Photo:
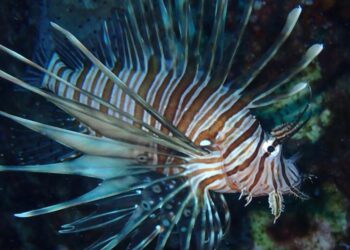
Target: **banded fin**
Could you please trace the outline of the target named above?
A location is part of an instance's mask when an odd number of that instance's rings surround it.
[[[174,213],[174,218],[169,226],[165,228],[158,238],[156,249],[163,249],[169,237],[172,230],[174,230],[178,236],[179,246],[182,249],[190,249],[194,247],[198,249],[214,249],[218,247],[223,236],[223,227],[227,233],[229,217],[227,207],[223,211],[221,208],[226,206],[226,202],[223,197],[217,197],[216,194],[205,191],[201,195],[193,196],[191,199],[191,194],[188,194],[187,198],[184,198],[179,211],[180,212]]]
[[[113,77],[117,79],[123,88],[126,89],[127,93],[132,93],[132,96],[144,105],[146,106],[145,109],[149,109],[151,113],[161,119],[163,123],[167,124],[166,127],[171,128],[170,130],[175,134],[179,136],[182,141],[184,137],[181,132],[177,131],[177,129],[156,111],[151,108],[149,104],[148,104],[140,97],[134,92],[130,89],[122,82],[107,68],[102,63],[98,61],[99,65],[109,73],[110,73],[109,77]],[[5,51],[12,56],[25,63],[32,66],[37,69],[50,75],[56,78],[68,86],[77,89],[77,88],[69,83],[65,80],[49,72],[40,66],[34,63],[15,52],[1,45],[1,50]],[[78,89],[78,90],[86,95],[91,96],[95,100],[111,108],[111,104],[107,103],[99,98],[88,92]],[[3,72],[2,73],[3,77],[17,84],[21,82],[20,84],[23,88],[25,84],[19,80],[14,78]],[[192,146],[193,150],[202,153],[204,152],[187,139],[186,138],[185,143]],[[96,60],[98,59],[88,51],[87,52],[90,56]],[[32,91],[34,89],[27,86],[26,88]],[[37,90],[33,92],[39,93],[39,91]],[[150,128],[150,126],[146,126],[144,127]],[[112,109],[116,109],[114,106]],[[186,145],[183,142],[182,145]],[[84,47],[85,51],[87,49]],[[166,137],[169,139],[171,137]]]
[[[95,114],[100,121],[105,126],[109,126],[109,130],[112,126],[111,121],[115,123],[117,122],[117,118],[110,117],[94,110],[87,106],[80,104],[76,104],[73,102],[50,94],[43,91],[20,80],[0,70],[0,77],[1,77],[9,81],[41,96],[46,98],[52,102],[57,105],[70,114],[77,115],[81,118],[84,112],[85,114],[85,118],[90,120],[95,117],[91,117],[91,114]],[[192,149],[193,152],[193,148],[179,140],[175,138],[157,133],[164,139],[160,139],[140,129],[132,128],[134,133],[140,133],[147,136],[145,137],[150,139],[150,143],[158,142],[166,147],[175,148],[181,152],[189,155]],[[124,128],[129,125],[125,123],[121,123],[124,125],[118,125]],[[135,136],[131,133],[129,133],[129,139]],[[113,130],[119,129],[116,127],[112,127]],[[125,129],[121,135],[125,134],[126,130]],[[86,117],[87,114],[90,114],[90,117]],[[106,121],[110,123],[110,124],[105,124]],[[116,136],[121,133],[118,133],[113,136]],[[112,124],[115,126],[119,124]],[[141,138],[137,140],[143,140]],[[179,146],[175,144],[181,144]],[[185,150],[189,149],[190,151]],[[73,112],[76,110],[77,112]]]
[[[39,71],[35,69],[28,67],[25,75],[24,80],[34,86],[38,87],[42,87],[42,83],[44,78],[44,75]],[[40,44],[38,48],[36,51],[32,60],[32,61],[40,64],[45,66],[46,67],[51,58],[51,52],[49,52],[45,45],[40,46]],[[18,90],[22,90],[24,89],[18,88]]]
[[[172,124],[164,117],[158,112],[151,107],[147,102],[131,89],[123,82],[109,69],[90,52],[75,36],[66,30],[56,24],[52,23],[53,28],[59,31],[75,46],[98,68],[118,86],[122,90],[132,98],[135,102],[139,104],[151,115],[173,133],[174,136],[179,138],[190,145],[191,145],[195,148],[200,149],[196,146],[183,134]]]

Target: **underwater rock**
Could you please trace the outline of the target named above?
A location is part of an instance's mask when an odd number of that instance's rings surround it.
[[[312,143],[317,142],[325,132],[325,131],[332,121],[331,120],[332,117],[331,112],[325,105],[325,95],[319,95],[314,98],[311,104],[311,109],[313,112],[313,114],[305,126],[301,128],[299,132],[293,136],[293,140],[307,140]]]
[[[337,246],[341,245],[346,238],[346,232],[348,225],[347,216],[348,218],[348,209],[343,197],[334,185],[330,184],[324,184],[321,190],[321,196],[313,197],[309,200],[299,204],[295,202],[288,204],[288,212],[274,224],[271,222],[269,214],[262,209],[251,209],[249,215],[251,222],[251,231],[254,244],[254,249],[258,250],[268,250],[272,249],[287,250],[299,249],[308,250],[318,249],[323,250],[333,249]]]
[[[334,181],[338,187],[345,195],[350,200],[350,185],[349,181],[350,175],[349,160],[350,154],[349,150],[350,146],[350,120],[347,118],[350,117],[350,113],[349,109],[350,105],[350,90],[349,86],[350,78],[350,74],[344,74],[335,82],[334,87],[330,89],[327,95],[327,102],[333,117],[330,127],[327,129],[325,134],[322,138],[322,143],[318,146],[320,154],[318,158],[314,159],[314,165],[313,169],[323,177],[330,180]]]

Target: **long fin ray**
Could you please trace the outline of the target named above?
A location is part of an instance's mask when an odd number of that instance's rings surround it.
[[[204,0],[200,0],[199,11],[198,26],[198,30],[196,31],[196,35],[193,40],[194,52],[194,57],[198,67],[202,60],[202,56],[200,52],[201,38],[202,40],[204,21],[204,10],[205,12]]]
[[[129,32],[132,32],[136,44],[136,48],[139,47],[139,49],[137,49],[137,53],[139,54],[138,58],[139,62],[139,68],[143,70],[145,70],[147,66],[146,65],[148,60],[150,56],[150,52],[148,48],[145,46],[145,42],[144,38],[140,34],[141,30],[140,32],[139,26],[137,22],[136,16],[133,5],[128,5],[128,6],[127,10],[129,14],[128,16],[130,20],[130,24],[131,28],[129,28]],[[134,31],[134,32],[131,31],[135,30]]]
[[[82,122],[102,135],[112,139],[126,141],[138,145],[143,145],[145,146],[154,144],[158,144],[170,149],[180,152],[184,154],[190,154],[192,148],[185,145],[180,141],[173,138],[169,140],[168,136],[161,134],[161,136],[157,137],[144,130],[135,127],[123,122],[118,119],[101,113],[87,106],[82,107],[87,110],[87,112],[74,109],[70,107],[68,108],[59,104],[55,104],[59,107],[64,110],[69,114],[77,118]]]
[[[140,68],[140,56],[136,47],[135,40],[131,31],[129,22],[128,17],[127,15],[120,17],[122,21],[122,23],[125,28],[124,36],[125,38],[128,51],[129,55],[129,60],[131,64],[131,69],[139,70]]]
[[[154,185],[159,185],[160,183],[170,181],[174,179],[179,178],[179,175],[175,175],[170,177],[161,177],[152,181],[150,181],[145,177],[146,175],[144,171],[140,172],[139,168],[134,171],[131,167],[131,169],[125,172],[121,172],[118,177],[107,179],[102,182],[96,187],[90,191],[76,198],[63,202],[53,205],[21,213],[14,214],[18,217],[30,217],[56,212],[65,209],[81,205],[99,201],[107,200],[112,197],[123,198],[124,195],[128,195],[129,192],[140,192],[136,190],[140,190],[151,187]],[[177,195],[177,192],[181,191],[183,186],[179,190],[177,189],[173,195]],[[152,170],[149,170],[148,178],[152,174]],[[170,195],[167,199],[171,199],[172,195]],[[157,204],[158,208],[162,204]],[[167,200],[163,201],[166,202]]]
[[[22,118],[8,114],[4,112],[0,111],[0,115],[4,116],[21,124],[26,127],[44,135],[66,146],[87,154],[103,156],[116,157],[128,157],[137,158],[137,156],[146,152],[151,153],[157,153],[157,150],[149,147],[139,146],[134,145],[126,143],[105,138],[100,138],[71,131],[47,125]]]
[[[54,45],[55,52],[58,54],[60,58],[69,68],[78,70],[83,68],[85,63],[86,59],[79,50],[75,48],[66,41],[59,32],[54,32],[56,31],[52,30],[52,41]]]
[[[130,218],[130,222],[132,222],[126,224],[124,229],[118,234],[116,238],[111,241],[107,246],[113,247],[120,243],[127,235],[145,220],[149,215],[163,204],[164,204],[172,198],[172,197],[185,188],[186,185],[181,185],[181,186],[167,196],[160,204],[156,204],[156,207],[152,208],[151,209],[151,210],[145,213],[145,215],[140,214],[142,215],[135,214],[135,219],[134,218]],[[135,222],[136,218],[137,222]]]
[[[205,70],[209,77],[212,73],[214,64],[218,59],[218,47],[219,39],[223,32],[224,28],[224,23],[226,16],[226,12],[228,1],[224,0],[226,1],[217,1],[215,7],[215,21],[213,25],[213,29],[211,37],[209,42],[209,46],[206,57],[210,58]]]
[[[248,0],[242,17],[242,20],[238,29],[237,36],[235,43],[230,46],[226,49],[227,53],[230,54],[229,60],[225,71],[223,74],[223,78],[222,83],[223,85],[226,81],[235,59],[238,50],[240,45],[241,45],[241,41],[250,18],[252,11],[254,0]]]
[[[168,178],[168,180],[158,181],[154,183],[147,186],[142,192],[142,203],[138,205],[136,209],[134,214],[133,214],[120,232],[116,233],[112,236],[101,241],[95,243],[91,249],[111,249],[117,245],[123,240],[127,237],[135,230],[141,231],[142,227],[147,227],[144,221],[151,220],[155,217],[150,216],[160,209],[166,209],[166,204],[176,198],[175,197],[181,193],[187,196],[187,197],[191,196],[191,192],[186,192],[189,187],[186,181],[187,180],[181,181],[181,175],[177,177],[173,176]],[[169,210],[160,213],[166,215],[173,210],[173,208]],[[140,234],[141,239],[145,236]],[[160,220],[157,220],[160,224],[161,218]],[[161,231],[157,232],[161,234]],[[154,193],[157,194],[155,197]]]
[[[180,221],[177,224],[179,238],[181,249],[186,250],[190,249],[190,245],[195,223],[199,214],[198,197],[194,197],[191,201],[192,201],[192,203],[188,203],[187,206],[184,211]]]
[[[230,227],[231,222],[231,218],[229,208],[224,196],[222,193],[219,193],[211,192],[211,198],[216,206],[217,211],[220,217],[220,219],[222,226],[222,237],[224,237],[228,234]]]
[[[134,180],[129,178],[128,180],[123,180],[121,183],[121,180],[109,180],[105,181],[98,186],[94,189],[83,195],[77,198],[57,204],[42,208],[20,213],[15,214],[16,217],[31,217],[50,213],[76,206],[89,203],[100,200],[120,194],[129,190],[126,187],[128,181],[130,191],[137,189],[136,182],[139,186],[140,189],[144,184],[138,184],[138,180]]]
[[[138,122],[138,121],[131,117],[130,114],[124,112],[119,109],[101,98],[93,94],[70,83],[65,79],[51,72],[39,65],[25,57],[10,49],[2,45],[0,45],[0,49],[9,55],[22,62],[40,71],[41,72],[50,76],[69,87],[85,95],[95,101],[111,109],[121,115],[134,120],[132,121]],[[28,90],[32,91],[32,88]],[[24,87],[23,84],[20,86]]]
[[[119,224],[126,223],[129,218],[135,210],[136,208],[135,204],[137,204],[140,202],[141,194],[140,190],[133,191],[125,193],[103,200],[95,202],[97,209],[93,213],[74,221],[67,224],[62,225],[59,233],[75,233],[82,232],[108,226],[115,227],[117,222]]]
[[[208,249],[213,249],[215,245],[215,240],[217,236],[216,236],[214,228],[214,224],[212,211],[212,207],[210,203],[210,200],[208,192],[210,191],[206,190],[206,194],[204,196],[205,202],[204,202],[206,209],[207,223],[209,223],[205,226],[208,228],[208,236],[207,234],[208,240]]]
[[[66,158],[74,157],[79,153],[51,140],[26,128],[7,119],[1,118],[1,125],[3,129],[5,129],[0,137],[0,152],[7,152],[7,155],[0,156],[0,158],[5,159],[5,163],[9,159],[11,164],[18,164],[22,165],[38,163],[48,163],[60,161]],[[37,120],[43,118],[51,125],[62,126],[70,130],[77,131],[85,133],[85,128],[79,124],[77,120],[72,118],[67,114],[50,103],[45,101],[37,101],[35,107],[29,109],[25,114],[29,119],[35,116]],[[17,100],[23,96],[27,96],[27,93],[17,93],[16,96],[19,95],[16,99]],[[45,118],[41,115],[43,111],[48,112],[49,116]],[[35,114],[28,113],[35,110]]]
[[[164,230],[160,235],[157,242],[156,249],[160,250],[164,248],[170,236],[174,229],[178,224],[178,223],[183,215],[183,213],[186,207],[192,198],[193,194],[192,195],[192,191],[190,191],[187,196],[185,200],[182,203],[177,205],[177,210],[174,210],[174,215],[171,217],[166,226],[162,225],[164,226]],[[167,209],[167,207],[164,208]]]
[[[136,239],[136,241],[132,241],[128,246],[128,249],[137,250],[141,250],[148,246],[162,231],[162,230],[161,226],[157,225],[149,230],[151,232],[147,232],[146,237],[144,234],[143,237],[140,239]],[[135,237],[132,238],[135,239]]]
[[[252,108],[259,108],[269,106],[293,97],[294,96],[299,95],[306,91],[311,95],[311,89],[309,84],[305,82],[300,82],[291,88],[286,92],[281,94],[273,95],[273,93],[263,98],[251,103],[249,107]]]
[[[200,219],[198,222],[199,234],[197,238],[197,244],[199,247],[199,249],[207,249],[206,246],[207,241],[206,239],[206,235],[208,228],[206,225],[207,221],[206,212],[207,209],[206,208],[204,198],[201,202],[201,206]]]
[[[301,13],[301,7],[299,6],[290,12],[288,16],[285,24],[280,34],[271,46],[263,56],[243,75],[239,79],[232,81],[240,88],[236,91],[240,94],[245,90],[261,71],[269,62],[275,55],[291,33],[296,24],[299,17]]]
[[[171,167],[172,168],[183,169],[182,165],[170,164],[165,164],[161,165],[159,164],[153,165],[147,162],[140,164],[137,159],[130,159],[116,158],[104,157],[89,155],[84,155],[75,159],[57,163],[35,165],[15,166],[4,166],[0,165],[0,172],[9,171],[16,171],[36,173],[49,173],[53,174],[76,175],[87,177],[96,178],[103,180],[111,179],[124,176],[128,176],[132,174],[144,174],[156,169]]]
[[[214,233],[215,236],[213,246],[214,244],[214,248],[215,248],[219,245],[221,240],[223,236],[222,225],[217,209],[210,194],[208,194],[209,203],[211,208],[211,212],[213,219],[213,227],[212,234]]]
[[[314,44],[308,49],[300,61],[294,66],[288,70],[283,74],[276,80],[273,83],[269,84],[266,90],[259,93],[255,96],[251,102],[252,103],[256,102],[264,98],[272,93],[277,89],[288,82],[291,79],[302,70],[306,68],[319,54],[323,49],[323,45],[321,44]]]
[[[59,233],[78,233],[104,227],[110,224],[119,223],[124,219],[131,216],[135,208],[131,206],[131,208],[123,210],[119,210],[102,214],[99,214],[94,216],[90,216],[78,221],[63,225],[59,231]]]
[[[152,25],[151,23],[150,28],[154,29],[150,31],[153,33],[153,37],[150,38],[152,39],[154,37],[155,39],[156,40],[151,43],[154,45],[153,47],[155,54],[159,55],[162,58],[159,60],[163,61],[165,60],[164,55],[165,55],[164,51],[165,52],[164,44],[162,42],[160,33],[160,29],[155,15],[156,15],[155,6],[152,4],[156,1],[149,0],[147,1],[150,13],[151,21]]]

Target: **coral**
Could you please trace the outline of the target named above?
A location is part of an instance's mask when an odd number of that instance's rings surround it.
[[[313,114],[309,120],[304,127],[302,127],[300,131],[296,134],[292,138],[298,140],[306,139],[313,143],[317,142],[324,132],[324,131],[331,122],[331,112],[327,107],[326,109],[324,101],[325,97],[324,95],[320,95],[316,97],[311,105],[311,109],[313,112]]]
[[[326,100],[328,93],[326,92],[322,92],[315,95],[312,99],[310,105],[310,109],[312,113],[311,117],[305,126],[295,135],[294,135],[293,139],[300,140],[306,139],[313,143],[317,142],[324,132],[326,128],[330,125],[332,117],[331,112],[327,106]],[[322,79],[321,70],[319,63],[318,63],[313,66],[315,67],[310,67],[304,71],[302,76],[294,81],[294,83],[301,82],[307,82],[311,84],[312,87],[316,82]]]
[[[320,220],[324,219],[330,226],[330,230],[334,233],[341,233],[345,231],[347,226],[347,210],[344,203],[344,197],[339,192],[334,185],[330,184],[325,184],[323,189],[324,195],[326,201],[324,205],[322,210],[321,208],[315,216],[315,218]]]
[[[254,243],[254,250],[268,250],[277,249],[273,241],[272,240],[266,232],[266,228],[269,223],[271,223],[271,215],[265,210],[255,210],[257,211],[252,211],[249,215],[249,217],[251,221],[251,230],[252,236]]]
[[[335,243],[333,238],[330,232],[330,228],[329,224],[321,222],[316,222],[315,225],[316,230],[310,235],[310,237],[299,239],[297,239],[293,241],[294,249],[298,249],[313,250],[311,249],[326,250],[332,249],[335,247]]]

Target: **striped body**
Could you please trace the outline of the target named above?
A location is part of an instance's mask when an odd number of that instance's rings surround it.
[[[200,157],[190,160],[196,165],[195,169],[202,169],[203,174],[210,169],[200,180],[207,185],[209,189],[221,192],[245,192],[257,195],[268,194],[278,187],[281,192],[289,192],[288,182],[295,186],[299,185],[300,181],[298,172],[294,167],[283,169],[275,165],[274,161],[270,162],[264,154],[263,141],[266,145],[267,137],[260,125],[239,95],[235,95],[234,91],[221,85],[215,88],[209,86],[205,74],[199,70],[195,71],[191,68],[178,77],[174,75],[173,67],[159,66],[167,63],[154,60],[149,67],[147,72],[143,71],[135,72],[132,67],[122,67],[117,63],[110,69],[134,91],[142,97],[197,145],[206,140],[210,142],[212,154],[208,156]],[[161,130],[169,131],[147,113],[144,109],[128,96],[103,73],[96,67],[92,66],[76,71],[69,69],[60,59],[58,55],[54,54],[48,66],[48,70],[77,86],[100,97],[114,106],[144,122]],[[70,88],[50,76],[46,76],[43,81],[42,86],[49,89],[58,95],[92,107],[112,116],[118,117],[118,113],[101,105],[78,91]],[[264,171],[265,164],[270,167],[272,171]],[[280,153],[277,159],[283,161]],[[201,163],[197,168],[197,160]],[[287,176],[293,176],[289,180]]]

